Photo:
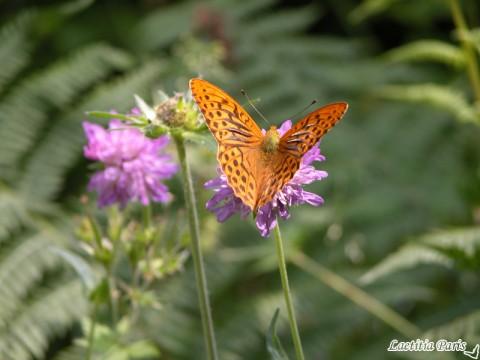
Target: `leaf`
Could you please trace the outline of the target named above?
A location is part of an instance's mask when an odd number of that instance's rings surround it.
[[[443,41],[433,40],[421,40],[419,41],[412,42],[394,49],[388,52],[384,55],[387,60],[398,62],[421,61],[434,61],[458,68],[464,67],[466,63],[466,59],[462,50],[456,46]]]
[[[404,85],[390,85],[382,87],[374,93],[379,97],[387,99],[422,103],[429,104],[449,112],[461,121],[467,122],[480,123],[480,114],[473,106],[468,103],[463,93],[451,87],[427,83],[426,84]]]
[[[362,276],[360,280],[361,284],[368,284],[373,282],[380,278],[397,271],[412,268],[422,264],[440,265],[448,268],[459,267],[477,269],[479,265],[480,251],[480,229],[477,227],[439,231],[424,235],[416,239],[416,241],[405,245],[379,263]]]
[[[101,111],[87,111],[86,114],[87,116],[92,117],[104,119],[113,119],[113,118],[126,121],[134,121],[134,119],[132,116],[124,114],[120,114],[116,113]]]
[[[156,114],[155,110],[146,103],[139,95],[135,94],[134,95],[134,96],[136,104],[144,115],[146,116],[146,118],[153,122],[154,121],[156,120]]]
[[[271,356],[271,360],[288,360],[288,357],[277,335],[276,330],[276,324],[280,311],[277,307],[274,314],[270,324],[266,340],[267,349]]]
[[[94,273],[89,264],[79,256],[70,251],[61,248],[56,246],[52,246],[51,250],[58,255],[70,265],[71,265],[80,278],[85,287],[90,291],[94,288],[96,282]]]
[[[189,131],[185,131],[181,133],[185,139],[192,142],[206,147],[214,152],[217,150],[217,145],[215,141],[214,142],[213,137],[207,134],[203,134],[196,132]]]
[[[435,264],[449,267],[453,267],[453,260],[448,258],[447,256],[436,250],[419,244],[407,244],[392,254],[388,256],[382,261],[371,269],[360,278],[360,283],[365,285],[373,282],[380,278],[397,271],[412,268],[421,264]]]
[[[350,20],[354,23],[359,23],[370,17],[382,12],[389,8],[392,4],[399,0],[364,0],[361,4],[356,7],[349,15]]]

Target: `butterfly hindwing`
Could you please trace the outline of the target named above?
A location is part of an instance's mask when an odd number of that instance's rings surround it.
[[[261,169],[263,174],[260,178],[260,186],[259,197],[256,204],[256,208],[260,208],[267,203],[272,200],[276,193],[282,189],[294,176],[300,166],[301,159],[283,152],[279,152],[271,159],[270,163]]]

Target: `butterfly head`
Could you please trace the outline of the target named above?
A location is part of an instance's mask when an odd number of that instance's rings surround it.
[[[263,140],[262,145],[262,150],[267,153],[271,153],[275,152],[278,148],[280,140],[280,135],[276,127],[275,126],[271,126],[269,130],[266,133]]]

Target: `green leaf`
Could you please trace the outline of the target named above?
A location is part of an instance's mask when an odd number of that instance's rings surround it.
[[[382,261],[371,269],[360,278],[360,282],[365,285],[373,282],[380,278],[388,275],[394,272],[411,268],[423,264],[435,264],[451,268],[453,265],[453,261],[447,256],[436,250],[420,244],[407,244],[392,254],[388,256]]]
[[[136,104],[140,109],[143,114],[151,121],[155,121],[157,116],[155,110],[147,104],[145,100],[138,95],[134,93],[134,97]]]
[[[87,116],[92,117],[106,119],[111,119],[113,118],[126,121],[133,121],[134,119],[135,118],[130,115],[124,114],[119,114],[110,112],[100,111],[87,111],[86,114]]]
[[[400,270],[410,269],[422,264],[439,265],[449,268],[458,267],[476,269],[480,266],[480,228],[476,227],[464,228],[439,231],[424,235],[416,239],[416,241],[405,245],[392,254],[388,256],[382,261],[362,276],[360,280],[362,284],[368,284],[375,281],[379,278]]]
[[[398,62],[423,61],[434,61],[455,67],[456,68],[461,68],[465,66],[466,62],[465,56],[462,50],[458,47],[443,41],[433,40],[419,40],[421,41],[412,42],[392,50],[385,54],[386,59],[391,61]]]
[[[271,356],[271,360],[288,360],[288,357],[277,335],[276,330],[276,324],[280,311],[277,307],[274,314],[270,324],[266,340],[267,349]]]
[[[145,340],[140,340],[128,346],[127,351],[129,356],[133,359],[152,359],[160,357],[160,352],[155,346],[152,342]]]
[[[480,115],[476,109],[467,102],[465,95],[461,92],[451,87],[443,86],[435,84],[425,83],[427,84],[403,85],[391,85],[382,87],[374,93],[379,97],[387,99],[422,103],[429,104],[449,112],[461,121],[467,122],[480,123]]]
[[[186,140],[208,147],[211,150],[215,152],[217,148],[216,142],[213,139],[213,137],[205,133],[203,134],[196,132],[189,131],[185,131],[181,133]]]
[[[90,294],[90,298],[92,302],[99,304],[106,303],[109,301],[109,285],[107,280],[103,279],[92,291]]]
[[[388,9],[393,3],[399,0],[364,0],[361,4],[356,7],[349,15],[349,19],[354,23],[360,23],[368,18],[378,14]]]
[[[84,285],[89,291],[93,289],[95,285],[95,275],[92,269],[88,263],[79,256],[70,251],[61,248],[56,246],[51,247],[52,252],[56,253],[72,267],[79,276],[81,280]]]

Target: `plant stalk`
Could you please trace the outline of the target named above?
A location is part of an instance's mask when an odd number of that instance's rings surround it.
[[[174,138],[182,171],[184,194],[185,198],[191,237],[191,248],[195,272],[200,309],[204,338],[208,359],[213,360],[218,360],[215,336],[208,294],[207,281],[205,273],[203,257],[200,244],[199,223],[195,197],[191,172],[187,158],[184,137],[180,134],[175,134]]]
[[[407,338],[414,339],[420,337],[421,330],[392,309],[368,294],[364,291],[305,255],[303,252],[298,251],[289,256],[289,260],[301,269],[315,277],[328,286],[377,317]]]
[[[142,211],[143,224],[145,229],[150,229],[152,226],[152,216],[153,218],[152,210],[152,206],[153,205],[149,204],[145,206],[143,206]]]
[[[462,34],[466,34],[468,32],[468,28],[459,3],[458,0],[449,0],[451,10],[454,23],[458,32],[460,36],[460,40],[467,60],[467,70],[468,74],[475,96],[477,104],[480,104],[480,80],[479,69],[476,55],[475,50],[472,45]]]
[[[294,345],[297,360],[304,360],[304,355],[303,351],[299,332],[296,320],[292,298],[291,292],[288,280],[288,276],[287,272],[285,256],[281,234],[277,219],[277,224],[274,230],[274,234],[276,245],[277,258],[284,296],[288,314],[291,333]]]
[[[97,314],[98,304],[94,303],[93,311],[89,330],[87,346],[87,350],[85,360],[90,360],[92,355],[94,337],[95,329]]]

